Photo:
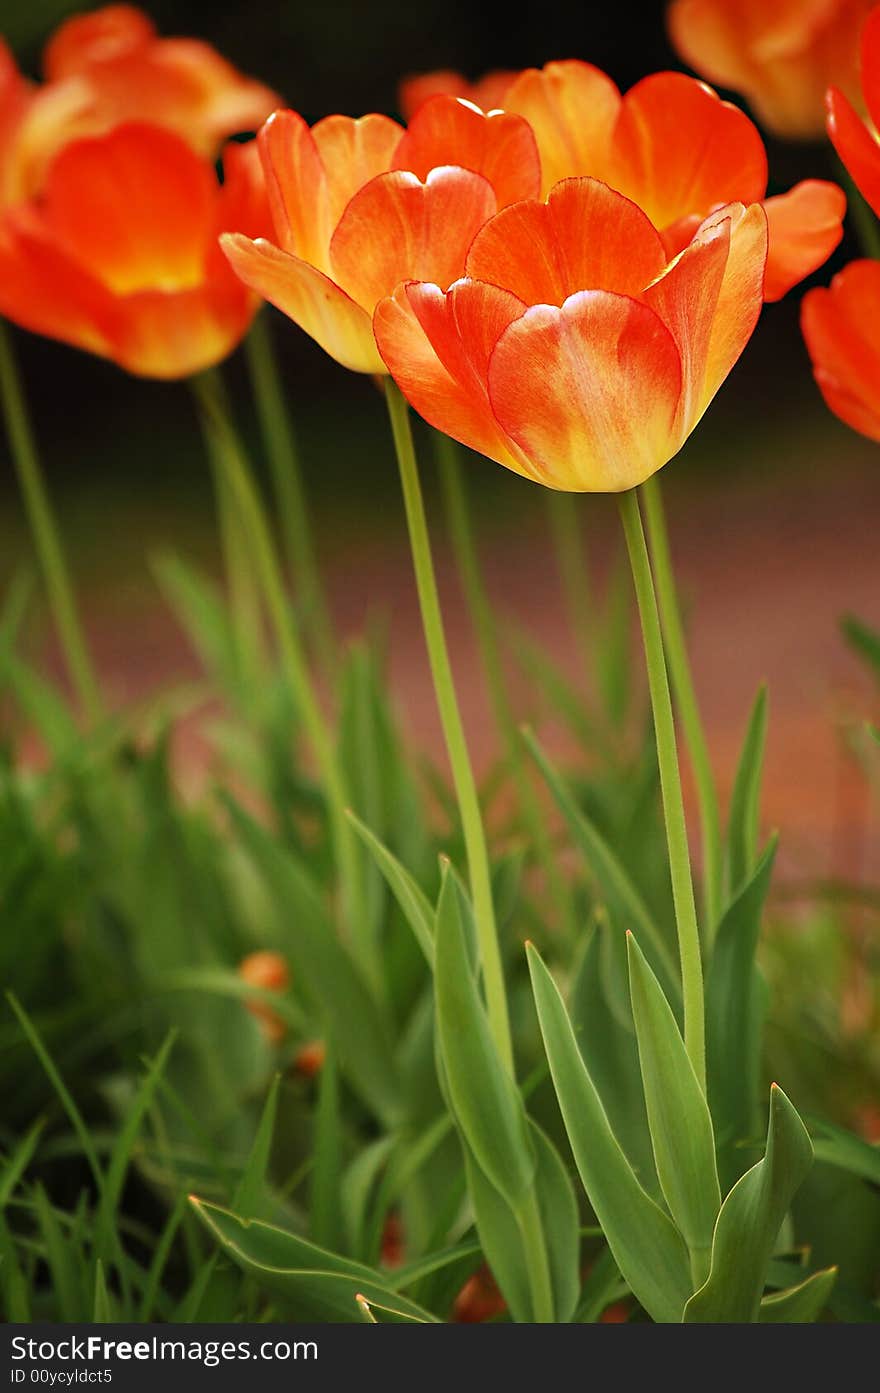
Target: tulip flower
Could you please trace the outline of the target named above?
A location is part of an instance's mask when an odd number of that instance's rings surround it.
[[[880,118],[880,5],[872,11],[864,27],[861,48],[861,75],[862,89],[871,124],[863,121],[844,92],[837,87],[832,87],[827,94],[827,130],[838,154],[858,187],[876,214],[880,215],[880,144],[877,137],[877,129]]]
[[[466,258],[466,276],[448,288],[423,282],[407,282],[379,304],[374,321],[377,342],[388,369],[412,405],[435,427],[513,470],[559,491],[624,491],[646,480],[680,449],[745,346],[759,316],[767,243],[767,218],[761,205],[731,204],[707,218],[683,252],[670,261],[660,235],[641,208],[597,179],[577,178],[559,182],[545,204],[529,200],[499,212],[476,236]]]
[[[507,91],[504,109],[522,114],[534,129],[541,158],[545,193],[562,178],[585,175],[599,178],[637,203],[655,223],[670,257],[683,248],[709,213],[730,202],[764,203],[770,235],[764,299],[776,300],[825,261],[841,238],[846,198],[835,184],[817,180],[803,181],[785,194],[766,199],[767,159],[760,133],[746,115],[702,83],[680,73],[658,73],[643,79],[623,96],[606,74],[584,62],[568,61],[523,71]]]
[[[473,82],[454,70],[437,70],[409,76],[400,82],[398,100],[401,113],[407,121],[411,120],[422,103],[431,97],[442,94],[466,100],[485,111],[503,107],[505,94],[517,73],[506,70],[492,70]]]
[[[257,135],[275,227],[276,243],[235,234],[221,239],[226,255],[242,280],[293,319],[344,367],[373,374],[387,371],[374,341],[371,319],[376,304],[405,278],[424,279],[447,285],[461,275],[468,247],[479,229],[500,207],[538,194],[541,170],[532,131],[520,116],[499,112],[486,114],[469,104],[441,94],[423,103],[407,131],[385,116],[369,115],[357,120],[332,115],[311,128],[293,111],[275,113]]]
[[[178,378],[197,372],[223,359],[245,334],[259,302],[233,274],[218,248],[218,235],[230,227],[264,231],[268,215],[255,146],[231,144],[224,153],[224,183],[219,184],[213,165],[196,154],[177,134],[153,126],[130,122],[106,134],[70,142],[48,166],[41,198],[6,210],[0,221],[0,313],[23,327],[111,359],[134,374],[157,378]]]
[[[50,161],[70,140],[100,134],[125,121],[147,121],[173,131],[205,157],[214,159],[228,136],[255,130],[281,102],[269,88],[239,73],[209,45],[196,39],[160,38],[148,17],[133,6],[116,5],[72,18],[60,26],[45,48],[43,66],[46,80],[41,86],[27,82],[17,71],[7,50],[0,51],[0,133],[4,137],[0,154],[0,208],[38,194]]]
[[[288,989],[290,982],[290,972],[286,961],[278,952],[267,950],[258,950],[247,955],[238,965],[237,972],[240,979],[247,984],[267,992],[282,994]],[[260,1000],[246,1000],[245,1007],[258,1021],[265,1037],[270,1043],[277,1044],[284,1038],[287,1029],[286,1022],[268,1003]]]
[[[832,84],[854,97],[858,90],[858,37],[873,0],[739,0],[673,0],[667,12],[670,38],[683,60],[711,81],[744,95],[763,124],[774,134],[793,139],[815,139],[823,130],[825,90]]]
[[[832,280],[830,287],[811,290],[804,298],[801,310],[801,325],[812,363],[815,379],[829,408],[846,423],[869,438],[880,441],[880,338],[877,327],[880,322],[880,263],[873,260],[860,260],[850,264]]]

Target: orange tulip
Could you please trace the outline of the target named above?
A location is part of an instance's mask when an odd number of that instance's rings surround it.
[[[743,94],[768,130],[787,138],[815,138],[823,131],[824,93],[832,83],[854,96],[858,89],[858,34],[873,0],[673,0],[668,11],[668,29],[674,45],[685,62],[714,82]]]
[[[4,138],[0,154],[0,207],[22,201],[38,193],[51,160],[70,140],[100,134],[125,121],[148,121],[176,132],[200,154],[214,159],[226,137],[256,129],[281,102],[269,88],[239,73],[209,45],[195,39],[159,38],[151,21],[138,8],[116,5],[70,19],[60,26],[44,50],[45,83],[39,86],[24,81],[5,49],[0,56],[0,133]]]
[[[225,180],[220,186],[213,165],[196,154],[179,136],[154,126],[133,123],[67,145],[49,165],[41,198],[6,210],[0,222],[0,312],[21,326],[114,360],[132,373],[155,378],[178,378],[203,369],[225,358],[245,333],[259,303],[232,273],[220,251],[217,237],[226,229],[247,227],[256,234],[265,229],[268,215],[255,145],[229,145],[224,155]]]
[[[850,264],[833,279],[830,287],[811,290],[802,300],[801,324],[817,383],[828,406],[847,424],[872,439],[880,441],[880,337],[876,328],[880,320],[880,261],[860,260]]]
[[[436,70],[429,72],[411,75],[400,82],[398,99],[400,110],[405,119],[409,121],[423,102],[433,96],[443,94],[466,100],[486,111],[501,108],[504,104],[504,96],[517,73],[505,70],[493,70],[472,83],[458,72],[450,70]]]
[[[466,277],[447,289],[423,282],[402,284],[378,306],[374,321],[376,338],[387,367],[413,406],[435,427],[513,470],[557,490],[581,492],[627,490],[648,478],[679,450],[744,348],[761,310],[768,221],[761,205],[732,204],[707,218],[683,252],[670,261],[659,232],[636,204],[595,178],[575,178],[557,184],[546,203],[528,200],[501,211],[476,236],[466,258]]]
[[[290,984],[290,975],[287,963],[279,953],[269,950],[258,950],[247,955],[238,965],[238,975],[246,984],[269,992],[284,993]],[[287,1029],[286,1022],[267,1002],[254,1000],[245,1002],[246,1009],[258,1020],[265,1036],[270,1043],[278,1043],[284,1038]]]
[[[861,50],[861,77],[863,94],[872,125],[868,126],[857,113],[843,91],[833,86],[827,95],[828,116],[827,130],[838,154],[860,190],[875,212],[880,216],[880,144],[877,137],[877,130],[880,119],[880,5],[872,11],[863,31]]]
[[[371,319],[376,304],[404,279],[425,279],[448,285],[463,272],[466,252],[479,228],[501,207],[538,194],[541,170],[532,131],[520,116],[499,112],[488,115],[471,105],[440,94],[423,103],[406,132],[390,118],[373,114],[356,120],[336,115],[311,128],[293,111],[274,113],[257,137],[275,225],[276,243],[230,234],[221,240],[227,256],[240,278],[295,321],[343,366],[366,373],[386,372],[373,336]]]
[[[729,202],[764,203],[770,236],[764,299],[775,300],[825,261],[841,238],[846,198],[835,184],[814,180],[804,181],[783,195],[766,199],[767,157],[759,131],[746,115],[702,83],[682,74],[658,73],[641,80],[623,96],[604,72],[583,62],[568,61],[522,72],[506,93],[505,109],[522,114],[533,127],[540,152],[545,193],[562,178],[579,175],[598,177],[639,204],[659,230],[669,256],[682,249],[708,214]]]

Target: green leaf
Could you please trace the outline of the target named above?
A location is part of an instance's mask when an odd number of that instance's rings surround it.
[[[6,1159],[0,1172],[0,1214],[4,1210],[33,1156],[45,1125],[45,1119],[39,1119],[20,1141],[14,1152]]]
[[[797,1285],[763,1297],[759,1310],[759,1323],[811,1323],[816,1321],[826,1306],[837,1277],[837,1269],[832,1267],[813,1274]]]
[[[272,1081],[249,1155],[234,1193],[232,1203],[234,1209],[243,1219],[256,1217],[265,1198],[269,1165],[276,1121],[280,1076],[276,1074]]]
[[[309,1230],[314,1242],[333,1249],[342,1241],[341,1179],[342,1161],[342,1121],[340,1107],[338,1072],[332,1046],[327,1050],[320,1076],[317,1106],[314,1117],[312,1153],[313,1164],[311,1174],[309,1201]]]
[[[707,1046],[708,1098],[715,1128],[722,1181],[728,1189],[740,1175],[747,1155],[740,1145],[759,1131],[760,1056],[763,1018],[763,1001],[755,959],[765,901],[769,888],[777,845],[774,838],[762,856],[752,876],[728,906],[717,929],[705,983]]]
[[[399,861],[355,814],[349,810],[348,817],[356,832],[372,855],[376,863],[386,880],[429,965],[433,970],[434,958],[434,940],[433,936],[434,912],[430,902],[415,880]]]
[[[611,1129],[608,1119],[575,1039],[560,993],[536,951],[528,944],[528,958],[539,1021],[557,1097],[580,1176],[619,1269],[639,1301],[656,1322],[678,1322],[692,1289],[687,1250],[674,1224],[642,1188]]]
[[[235,639],[230,625],[228,609],[217,586],[192,565],[168,552],[152,558],[151,566],[165,599],[190,641],[205,669],[221,682],[227,690],[234,691],[239,687]]]
[[[35,1215],[45,1250],[46,1261],[50,1272],[53,1295],[58,1304],[59,1318],[64,1321],[77,1321],[82,1315],[79,1286],[75,1270],[73,1246],[67,1241],[60,1222],[58,1213],[52,1205],[42,1185],[38,1184],[34,1190]]]
[[[873,668],[876,676],[880,679],[880,632],[871,628],[853,615],[845,615],[841,621],[841,630],[852,648]]]
[[[435,936],[435,984],[437,1031],[451,1107],[464,1139],[485,1176],[515,1210],[532,1182],[535,1170],[535,1157],[530,1143],[524,1106],[515,1084],[502,1065],[489,1028],[487,1016],[468,957],[459,896],[453,875],[446,867],[438,906]]]
[[[851,1132],[823,1120],[809,1119],[810,1124],[816,1134],[813,1143],[816,1160],[842,1169],[880,1187],[880,1147]]]
[[[721,1202],[710,1111],[689,1059],[680,1030],[662,989],[632,935],[627,936],[632,1008],[636,1031],[648,1119],[658,1178],[673,1219],[691,1251],[708,1251]]]
[[[690,1323],[752,1323],[757,1321],[768,1268],[779,1229],[797,1190],[809,1172],[813,1159],[813,1148],[803,1123],[783,1091],[775,1084],[771,1087],[769,1127],[764,1157],[738,1181],[725,1199],[716,1225],[709,1278],[687,1304],[684,1320]]]
[[[611,912],[617,923],[638,933],[641,940],[650,944],[663,971],[665,984],[676,991],[679,980],[678,967],[673,953],[624,867],[597,827],[578,806],[531,731],[525,728],[523,738],[567,823],[570,833],[580,849],[597,880]]]
[[[757,855],[761,780],[767,728],[767,689],[763,684],[759,689],[749,720],[732,793],[727,837],[729,882],[731,893],[736,894],[753,872]]]
[[[370,1300],[360,1292],[356,1297],[356,1303],[363,1320],[367,1323],[431,1323],[431,1319],[427,1316],[417,1316],[389,1306]]]
[[[114,1323],[114,1315],[111,1301],[107,1288],[102,1260],[98,1259],[95,1265],[95,1274],[92,1319],[94,1323]]]
[[[530,1122],[531,1133],[537,1160],[535,1185],[544,1236],[546,1242],[554,1300],[556,1322],[570,1322],[578,1303],[580,1285],[579,1268],[579,1224],[577,1203],[571,1180],[555,1146],[535,1122]]]
[[[193,1207],[228,1256],[263,1288],[282,1297],[297,1320],[350,1321],[356,1314],[355,1301],[360,1294],[370,1303],[393,1309],[412,1319],[435,1320],[430,1314],[387,1286],[374,1270],[318,1247],[295,1235],[259,1221],[245,1221],[229,1211],[193,1198]]]

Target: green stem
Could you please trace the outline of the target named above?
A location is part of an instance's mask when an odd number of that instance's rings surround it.
[[[561,926],[570,927],[570,901],[554,855],[546,819],[523,765],[523,747],[508,694],[496,624],[480,566],[468,502],[459,449],[451,438],[435,431],[434,440],[439,464],[450,533],[462,587],[480,649],[486,684],[496,723],[501,733],[516,792],[517,802],[522,812],[530,845],[534,848]]]
[[[682,978],[685,1046],[699,1083],[705,1092],[705,1021],[701,950],[694,895],[671,698],[653,578],[643,529],[637,491],[630,490],[620,495],[618,500],[639,609],[656,740]]]
[[[224,410],[223,401],[213,390],[211,379],[201,375],[192,381],[207,425],[216,443],[217,456],[244,530],[280,651],[286,676],[317,764],[328,803],[332,836],[342,888],[344,916],[353,936],[353,945],[375,990],[381,983],[381,966],[360,933],[363,901],[360,891],[360,866],[353,830],[346,815],[348,796],[329,729],[313,686],[296,628],[292,622],[288,601],[271,536],[258,496],[243,459],[231,421]]]
[[[531,1188],[527,1195],[517,1217],[526,1255],[526,1263],[532,1298],[533,1315],[536,1323],[553,1323],[555,1318],[555,1307],[550,1270],[542,1222],[535,1189]]]
[[[72,585],[38,456],[10,334],[4,324],[0,323],[0,387],[10,446],[56,627],[77,699],[90,724],[97,722],[103,714],[103,704],[78,613]]]
[[[698,798],[703,860],[704,928],[707,944],[711,941],[720,916],[723,862],[720,812],[708,745],[693,682],[675,580],[660,484],[656,476],[642,485],[641,490],[670,676],[693,772]]]
[[[318,659],[326,672],[333,672],[336,656],[332,628],[316,558],[299,455],[274,353],[268,320],[264,311],[256,317],[245,343],[250,379],[277,500],[286,555],[296,585],[300,610],[310,633]]]
[[[874,259],[880,259],[880,228],[877,218],[842,161],[835,155],[837,174],[843,184],[847,197],[847,211],[851,215],[864,256]]]
[[[513,1075],[513,1057],[504,977],[494,911],[487,846],[474,776],[462,724],[447,647],[406,400],[392,379],[386,379],[386,397],[397,456],[424,632],[436,697],[453,776],[465,842],[490,1029],[504,1067]]]
[[[570,625],[580,652],[585,672],[591,677],[594,664],[592,594],[592,589],[580,519],[580,511],[576,508],[570,494],[549,489],[546,496],[551,532]]]

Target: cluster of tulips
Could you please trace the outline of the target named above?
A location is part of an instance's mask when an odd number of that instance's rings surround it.
[[[534,948],[528,962],[546,1055],[576,1168],[619,1271],[643,1310],[655,1321],[811,1320],[824,1303],[833,1271],[766,1299],[765,1280],[779,1229],[812,1158],[808,1133],[785,1093],[773,1086],[765,1153],[749,1170],[740,1143],[757,1131],[755,1036],[760,988],[741,924],[759,913],[773,851],[759,858],[754,833],[735,865],[726,864],[709,759],[687,660],[656,473],[681,449],[748,343],[765,301],[779,300],[824,263],[840,241],[847,199],[836,183],[814,178],[769,198],[766,148],[753,120],[699,79],[674,71],[647,76],[623,95],[605,73],[578,59],[467,82],[455,73],[426,74],[401,87],[405,126],[385,115],[329,116],[312,126],[201,42],[160,38],[142,12],[121,4],[68,20],[46,46],[43,83],[30,83],[0,54],[0,313],[18,325],[109,359],[142,378],[193,378],[232,512],[278,630],[304,730],[326,794],[337,858],[339,932],[356,939],[360,925],[357,836],[331,735],[269,554],[265,529],[213,369],[237,347],[268,300],[345,368],[377,377],[386,397],[401,479],[425,635],[464,835],[468,889],[447,871],[436,915],[387,856],[384,863],[434,975],[438,1076],[462,1146],[468,1189],[481,1245],[514,1319],[571,1320],[579,1296],[576,1194],[557,1149],[529,1117],[518,1083],[483,821],[448,655],[409,420],[409,405],[441,434],[554,491],[616,493],[638,601],[656,738],[679,953],[650,937],[650,918],[623,898],[624,957],[658,1189],[650,1194],[616,1135],[556,983]],[[773,4],[677,0],[669,8],[670,35],[694,69],[745,96],[766,125],[784,137],[816,137],[826,118],[829,137],[854,184],[880,217],[880,145],[860,106],[880,125],[880,7],[822,0]],[[803,328],[819,386],[831,408],[854,428],[880,440],[880,261],[860,260],[803,300]],[[29,438],[9,344],[3,343],[2,384],[10,427],[73,680],[90,715],[101,706]],[[673,696],[697,781],[703,859],[699,910],[684,815]],[[231,1245],[231,1217],[202,1206],[202,1215]],[[428,1318],[403,1299],[393,1318]],[[740,1057],[747,1077],[728,1079]]]

